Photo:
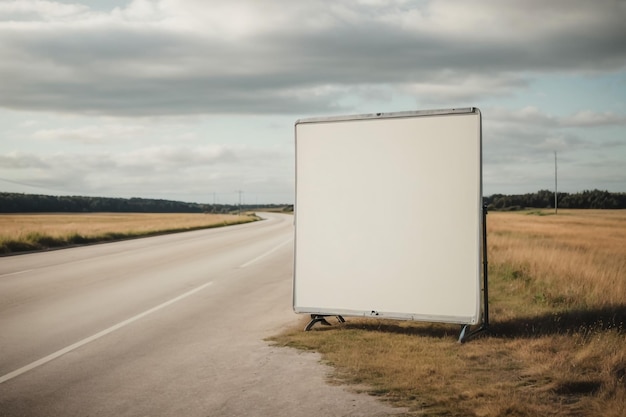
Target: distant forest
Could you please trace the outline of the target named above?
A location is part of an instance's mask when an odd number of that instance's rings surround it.
[[[595,190],[586,190],[586,191],[575,193],[557,193],[557,208],[586,209],[626,209],[626,193],[612,193],[607,191]],[[547,190],[540,190],[539,192],[519,195],[511,195],[495,194],[488,197],[484,197],[484,203],[487,204],[489,210],[519,210],[527,208],[555,208],[555,203],[554,192]]]
[[[273,204],[251,205],[214,204],[203,204],[157,199],[132,198],[128,199],[122,198],[89,197],[79,196],[56,196],[0,192],[0,213],[75,212],[126,212],[149,213],[232,213],[247,210],[257,209],[270,210],[282,210],[289,211],[293,206],[277,205]]]
[[[270,210],[293,211],[293,205],[279,205],[273,204],[251,205],[221,204],[202,204],[158,199],[89,197],[79,196],[56,196],[0,192],[0,213],[72,212],[127,212],[150,213],[230,213],[242,210]],[[589,209],[626,209],[626,193],[614,193],[598,190],[589,190],[577,193],[557,193],[558,208]],[[542,190],[535,193],[516,195],[495,194],[484,198],[484,202],[491,211],[519,210],[527,208],[554,208],[554,191]]]

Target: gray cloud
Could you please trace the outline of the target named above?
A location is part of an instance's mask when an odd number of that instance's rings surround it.
[[[142,133],[146,130],[145,127],[129,125],[109,125],[102,123],[99,125],[88,125],[76,128],[65,128],[41,129],[33,132],[32,136],[34,139],[46,141],[61,141],[79,144],[102,144],[127,140],[132,139],[133,137]]]
[[[539,189],[554,189],[554,152],[558,152],[559,188],[563,191],[573,192],[596,188],[619,190],[623,189],[623,156],[626,151],[626,142],[615,139],[613,135],[604,133],[596,128],[618,126],[622,124],[621,118],[611,113],[601,113],[589,111],[583,111],[567,116],[557,116],[547,115],[532,107],[528,107],[517,111],[508,111],[496,108],[486,109],[483,127],[483,181],[486,186],[485,195],[506,189],[508,193],[520,193],[533,192]]]
[[[287,113],[294,114],[342,111],[338,98],[362,93],[364,86],[386,86],[439,102],[474,99],[512,93],[527,86],[527,77],[538,71],[580,72],[615,71],[626,66],[626,6],[620,1],[588,1],[529,2],[522,9],[508,2],[452,3],[439,1],[343,2],[243,2],[206,6],[206,2],[188,0],[176,2],[136,2],[107,14],[52,2],[25,2],[21,10],[0,9],[0,78],[12,81],[0,85],[0,107],[126,116],[207,113]]]
[[[44,156],[33,153],[17,153],[7,156],[0,156],[0,180],[65,193],[79,193],[93,195],[133,196],[141,189],[143,195],[162,198],[181,198],[195,202],[202,195],[205,202],[210,200],[207,196],[215,192],[224,199],[240,189],[250,194],[276,193],[281,195],[282,201],[289,201],[293,192],[293,175],[285,176],[285,172],[291,170],[293,158],[291,150],[234,145],[203,145],[194,147],[174,146],[151,146],[121,152],[103,151],[80,152],[64,151]]]
[[[36,155],[14,152],[7,155],[0,155],[0,168],[5,169],[17,170],[30,169],[34,168],[37,169],[47,168],[48,164],[38,156]]]
[[[569,127],[587,127],[610,126],[626,126],[626,115],[618,115],[612,112],[607,112],[599,113],[588,110],[580,111],[571,116],[561,120],[561,125]]]
[[[370,105],[405,110],[407,106],[441,108],[473,102],[482,107],[485,192],[528,192],[551,185],[553,150],[563,162],[564,184],[569,176],[574,192],[587,184],[605,184],[623,190],[624,126],[623,75],[626,65],[626,2],[614,0],[571,0],[512,2],[497,1],[401,0],[290,1],[122,0],[45,1],[23,0],[0,3],[0,102],[4,153],[0,157],[1,181],[40,187],[43,191],[121,196],[136,195],[211,201],[211,194],[235,199],[239,190],[281,194],[290,202],[293,192],[293,120],[313,114],[347,114]],[[602,79],[601,84],[585,83],[587,91],[563,95],[559,88],[571,88],[573,79]],[[259,120],[277,124],[272,129]],[[582,102],[564,102],[574,96]],[[606,91],[591,91],[598,85]]]

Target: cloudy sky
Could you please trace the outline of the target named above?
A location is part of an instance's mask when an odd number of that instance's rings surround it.
[[[626,193],[626,1],[614,0],[526,0],[522,1],[364,0],[232,0],[0,0],[0,191],[61,195],[158,198],[207,203],[236,203],[240,192],[245,203],[288,203],[294,200],[294,123],[299,118],[479,106],[483,115],[484,194],[529,192],[554,188],[554,151],[558,154],[559,190],[573,192],[596,188]]]

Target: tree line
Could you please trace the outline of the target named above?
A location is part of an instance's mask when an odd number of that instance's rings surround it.
[[[57,196],[0,192],[0,213],[6,213],[79,212],[125,212],[148,213],[233,213],[241,210],[262,209],[281,209],[285,205],[265,204],[259,205],[213,204],[202,204],[159,199],[90,197],[82,196]]]
[[[622,209],[626,208],[626,193],[612,193],[608,191],[599,190],[595,189],[574,193],[557,192],[557,202],[558,208],[584,209]],[[526,208],[555,208],[555,196],[553,191],[545,190],[541,190],[535,193],[515,195],[494,194],[483,199],[489,210],[518,210]]]
[[[57,196],[0,192],[0,213],[66,212],[127,212],[150,213],[229,213],[255,209],[293,211],[293,206],[289,205],[266,204],[256,205],[216,204],[202,204],[159,199],[90,197],[80,196]],[[559,208],[585,209],[626,209],[626,193],[615,193],[599,190],[588,190],[576,193],[558,192],[557,201]],[[518,210],[526,208],[554,208],[554,192],[547,190],[541,190],[535,193],[520,194],[516,195],[494,194],[483,199],[489,210]]]

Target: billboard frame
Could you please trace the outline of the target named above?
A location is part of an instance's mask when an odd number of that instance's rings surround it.
[[[295,227],[295,237],[293,305],[295,313],[311,313],[311,321],[304,330],[308,330],[316,323],[328,324],[324,317],[336,316],[340,322],[344,321],[344,316],[388,318],[402,320],[426,321],[452,323],[458,323],[462,325],[459,341],[464,341],[476,333],[487,329],[488,325],[487,254],[486,237],[486,208],[482,203],[482,116],[479,109],[474,107],[449,109],[412,111],[388,113],[376,113],[356,115],[324,117],[316,117],[296,120],[295,126],[296,158],[296,192],[295,217],[294,221]],[[477,116],[477,119],[466,119],[461,123],[466,123],[472,129],[470,134],[445,131],[446,127],[436,127],[443,126],[442,121],[448,122],[448,119],[436,119],[434,130],[435,129],[442,129],[449,135],[456,135],[461,139],[452,140],[465,140],[468,135],[473,142],[463,142],[463,146],[468,146],[477,159],[472,159],[469,165],[469,170],[476,173],[469,175],[477,178],[463,181],[469,181],[473,184],[470,188],[477,193],[468,200],[472,206],[470,215],[472,219],[470,227],[463,237],[470,233],[475,242],[471,244],[472,252],[477,251],[476,258],[472,261],[473,269],[477,269],[473,274],[472,282],[476,279],[472,292],[476,292],[474,301],[469,305],[476,309],[476,313],[468,316],[463,309],[463,314],[457,314],[457,310],[449,314],[430,314],[421,312],[417,314],[413,311],[399,309],[395,311],[391,308],[381,311],[359,308],[355,309],[352,300],[346,304],[353,304],[345,309],[340,306],[341,302],[331,307],[321,302],[321,306],[315,306],[315,302],[306,305],[299,303],[298,297],[307,298],[302,292],[298,292],[299,288],[299,273],[308,274],[298,270],[299,264],[299,247],[301,243],[299,233],[301,227],[308,230],[310,226],[302,226],[300,218],[300,203],[309,210],[307,215],[310,223],[311,216],[309,208],[312,204],[307,198],[301,197],[302,193],[312,190],[310,178],[315,175],[310,168],[310,163],[305,156],[300,155],[306,152],[301,150],[299,142],[310,143],[315,143],[316,139],[310,132],[321,129],[318,134],[330,133],[333,137],[333,129],[337,128],[341,129],[342,122],[346,122],[348,126],[357,126],[358,133],[358,123],[381,120],[382,124],[391,123],[390,127],[400,119],[412,119],[405,122],[408,127],[414,127],[410,124],[414,122],[419,130],[424,123],[432,123],[423,119],[441,117],[469,116]],[[433,143],[424,141],[420,142],[414,141],[412,137],[407,140],[401,137],[396,143],[400,148],[408,143],[413,147],[417,142],[418,150],[423,150],[418,146],[426,146],[427,153],[430,145],[420,145],[418,144]],[[332,147],[337,143],[341,143],[344,137],[340,135],[334,135],[337,137],[330,138],[336,142],[327,142],[321,146],[326,151],[323,147]],[[377,151],[387,148],[380,148],[380,141],[376,142],[379,138],[372,136],[373,139],[363,139],[362,143],[368,144],[368,140],[374,141],[372,147],[378,146]],[[470,333],[470,327],[480,323],[480,329]],[[307,235],[319,239],[314,232],[307,231]],[[440,152],[439,145],[433,145],[435,150]],[[389,143],[393,146],[395,138],[391,138]],[[361,133],[366,132],[364,136],[368,135],[367,131],[360,130]],[[482,271],[480,269],[481,257],[482,259]],[[442,158],[442,155],[434,155],[438,158]],[[299,140],[299,133],[304,138]],[[301,145],[308,148],[312,145]],[[472,130],[477,126],[477,131]],[[466,158],[463,154],[460,158]],[[301,164],[307,167],[301,168]],[[303,182],[301,178],[307,178]],[[480,277],[482,272],[482,283]],[[450,120],[452,125],[454,120]],[[433,129],[429,127],[423,129]],[[333,170],[333,165],[329,169]]]

